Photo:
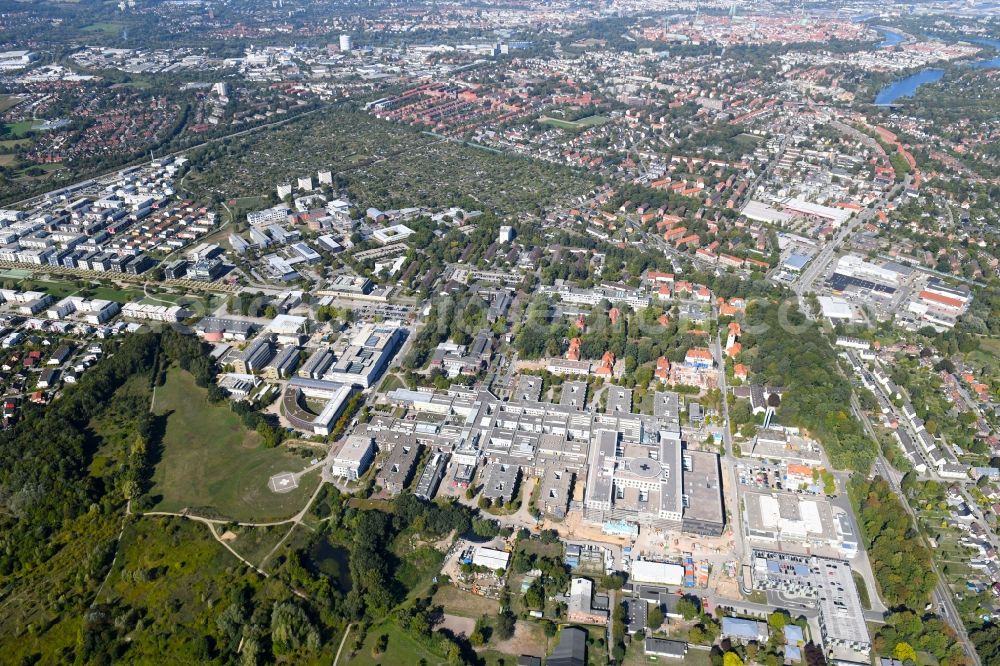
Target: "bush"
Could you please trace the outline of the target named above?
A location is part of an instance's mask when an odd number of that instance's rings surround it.
[[[647,616],[647,627],[654,630],[662,626],[665,619],[664,613],[658,604],[650,610]]]

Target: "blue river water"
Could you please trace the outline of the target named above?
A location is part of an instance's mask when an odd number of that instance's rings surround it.
[[[901,98],[913,96],[921,85],[937,82],[942,79],[945,70],[937,68],[926,68],[904,78],[894,81],[879,91],[875,99],[875,105],[889,105]],[[968,62],[965,66],[982,69],[995,68],[1000,68],[1000,55],[995,57]],[[968,41],[1000,50],[1000,40],[990,39],[970,39]],[[893,44],[888,43],[893,35],[901,37],[895,33],[884,31],[885,41],[877,46],[881,48]]]
[[[1000,55],[996,57],[972,62],[968,65],[975,68],[1000,68]],[[1000,40],[994,39],[977,38],[968,40],[974,43],[993,48],[1000,52]]]
[[[875,105],[885,105],[893,103],[900,98],[913,96],[918,88],[923,84],[937,82],[944,76],[944,69],[924,69],[912,75],[895,81],[881,90],[875,98]]]
[[[904,35],[891,31],[885,30],[881,30],[884,37],[883,41],[878,44],[876,48],[885,48],[897,45],[903,42],[905,39]]]

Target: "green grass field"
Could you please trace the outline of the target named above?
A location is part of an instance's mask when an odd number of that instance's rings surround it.
[[[348,650],[353,639],[349,637],[339,663],[354,666],[412,666],[422,659],[429,665],[445,664],[445,656],[432,651],[402,630],[393,621],[389,620],[381,624],[373,626],[369,629],[364,645],[356,655],[350,658]],[[381,634],[388,635],[388,645],[386,651],[378,655],[373,654],[372,649]]]
[[[606,635],[605,627],[593,625],[575,625],[564,625],[571,626],[585,630],[588,634],[587,643],[587,663],[591,666],[603,666],[609,663],[608,647],[602,647],[597,644],[598,639],[604,639]],[[558,645],[559,635],[551,641],[553,646]]]
[[[141,289],[133,289],[102,285],[94,283],[90,283],[82,289],[78,287],[75,280],[48,279],[44,280],[35,280],[28,278],[26,281],[31,288],[37,290],[42,290],[58,299],[72,294],[85,293],[88,298],[109,300],[121,303],[125,303],[143,299],[144,295]],[[22,289],[27,287],[22,284]]]
[[[865,581],[863,576],[855,570],[852,574],[862,605],[865,610],[871,610],[871,604],[866,582]]]
[[[426,594],[431,584],[432,577],[440,572],[444,557],[442,553],[429,546],[424,546],[405,553],[397,549],[396,551],[402,561],[396,572],[395,579],[409,591],[408,597],[413,598]]]
[[[44,291],[56,299],[60,299],[75,293],[80,289],[72,282],[41,280],[34,280],[28,279],[26,281],[33,290],[39,290]],[[26,285],[22,284],[22,288],[26,288]]]
[[[12,137],[17,138],[23,137],[32,130],[35,122],[34,120],[24,120],[13,123],[7,123],[6,127]]]
[[[993,369],[1000,368],[1000,340],[991,338],[979,338],[979,349],[969,353],[967,356],[967,360],[975,365]]]
[[[540,539],[535,539],[522,539],[518,541],[518,550],[528,553],[532,553],[539,556],[546,556],[550,557],[561,558],[563,554],[563,542],[545,543]]]
[[[96,22],[88,25],[82,28],[82,31],[95,33],[99,32],[108,35],[116,35],[120,33],[123,28],[123,24],[117,22],[105,21],[103,22]]]
[[[383,392],[388,392],[398,388],[405,388],[404,382],[400,378],[393,374],[391,374],[385,377],[385,378],[380,386],[379,390]]]
[[[539,123],[541,124],[572,131],[582,131],[588,128],[603,125],[611,120],[607,116],[595,115],[583,118],[573,121],[568,121],[560,119],[543,116],[539,119]]]
[[[22,101],[22,97],[15,95],[4,94],[0,96],[0,112],[4,112],[15,106]]]
[[[288,533],[290,527],[286,525],[262,528],[244,527],[239,527],[236,532],[237,536],[228,542],[233,549],[248,560],[259,566],[263,559]]]
[[[150,292],[150,297],[143,297],[139,302],[145,304],[163,305],[165,301],[172,303],[176,303],[182,300],[192,298],[188,295],[184,294],[163,292],[155,293]]]
[[[282,494],[272,493],[267,486],[268,478],[278,472],[303,470],[307,465],[306,460],[282,448],[268,449],[262,446],[256,433],[247,431],[226,403],[209,404],[205,390],[197,386],[189,373],[175,368],[169,371],[164,386],[155,388],[154,413],[167,416],[161,459],[154,472],[151,495],[159,498],[155,510],[180,511],[185,508],[246,522],[266,522],[290,518],[304,506],[319,482],[318,470],[303,477],[297,490]]]
[[[270,201],[269,197],[263,196],[247,196],[229,200],[228,205],[236,212],[243,212],[255,210],[269,205]]]
[[[26,163],[18,173],[19,175],[28,176],[28,171],[32,169],[40,169],[47,174],[50,173],[66,169],[66,165],[59,163],[36,164],[30,163]]]
[[[19,148],[28,146],[32,143],[30,139],[8,139],[6,140],[0,140],[0,149],[5,150],[15,150]]]
[[[103,286],[87,287],[87,291],[92,294],[91,298],[109,300],[121,303],[125,303],[140,300],[145,297],[142,290],[128,289],[124,289],[116,287]]]

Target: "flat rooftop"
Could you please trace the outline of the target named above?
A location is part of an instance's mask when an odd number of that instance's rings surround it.
[[[787,596],[806,599],[819,606],[821,626],[824,634],[824,643],[834,643],[870,645],[870,640],[859,596],[853,578],[851,565],[846,561],[814,556],[802,556],[763,550],[754,550],[752,557],[753,584],[756,589],[770,589],[779,590]]]
[[[610,385],[607,389],[607,396],[606,413],[610,414],[623,413],[627,414],[632,412],[633,398],[633,390]]]
[[[684,512],[684,519],[714,522],[724,522],[724,510],[721,499],[721,479],[718,455],[710,452],[684,450],[681,455],[684,467],[683,480],[683,491],[686,501]]]
[[[831,505],[825,497],[803,495],[795,493],[745,490],[743,495],[745,517],[749,532],[748,536],[779,541],[787,539],[801,542],[834,544],[838,542],[839,538]]]

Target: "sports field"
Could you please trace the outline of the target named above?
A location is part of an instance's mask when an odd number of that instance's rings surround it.
[[[212,404],[208,402],[206,391],[196,385],[193,376],[183,370],[171,368],[164,385],[156,388],[153,412],[167,415],[161,459],[156,466],[150,495],[158,499],[155,510],[179,512],[186,508],[199,515],[228,518],[248,522],[265,522],[286,519],[296,514],[305,504],[319,482],[318,470],[300,477],[297,489],[283,493],[273,493],[268,486],[270,476],[283,472],[298,472],[308,466],[308,461],[281,448],[270,449],[263,447],[257,434],[246,430],[227,403]]]

